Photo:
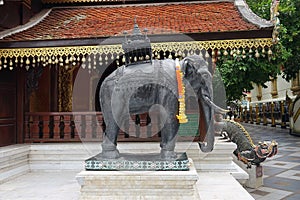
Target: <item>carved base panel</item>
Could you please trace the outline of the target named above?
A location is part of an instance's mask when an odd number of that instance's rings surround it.
[[[85,169],[88,170],[99,171],[97,170],[104,171],[108,170],[137,171],[149,171],[153,170],[164,171],[184,171],[189,170],[189,166],[190,164],[188,159],[186,153],[177,153],[177,159],[171,160],[163,160],[160,158],[160,154],[126,154],[122,153],[124,154],[120,154],[120,158],[116,159],[110,159],[102,158],[101,153],[85,161]]]
[[[190,161],[191,165],[189,171],[83,171],[76,175],[77,180],[81,187],[80,200],[93,199],[101,199],[105,200],[108,199],[121,200],[140,199],[177,200],[195,200],[200,199],[196,184],[198,180],[198,176],[191,159]]]

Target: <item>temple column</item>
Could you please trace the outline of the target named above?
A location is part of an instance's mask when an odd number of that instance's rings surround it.
[[[261,101],[262,97],[262,88],[261,84],[257,84],[257,100],[260,101]]]
[[[275,77],[270,77],[271,81],[271,85],[272,83],[271,88],[271,92],[272,98],[277,98],[278,97],[277,82],[277,78],[276,77],[274,78]]]
[[[300,93],[300,80],[299,73],[297,73],[295,78],[292,79],[291,86],[291,91],[292,91],[294,95],[299,95]]]
[[[68,112],[72,111],[72,99],[73,92],[72,94],[73,88],[73,73],[74,69],[77,69],[74,67],[70,68],[66,67],[59,67],[58,72],[58,111],[61,112]]]

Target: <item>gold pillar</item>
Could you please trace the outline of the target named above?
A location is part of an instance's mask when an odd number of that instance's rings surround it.
[[[255,108],[256,120],[256,124],[260,124],[260,120],[259,111],[259,106],[257,103]]]
[[[73,69],[76,67],[71,68],[63,67],[59,67],[58,70],[58,111],[61,112],[68,112],[72,111],[72,100],[73,82]]]
[[[282,101],[280,102],[281,116],[281,128],[286,128],[285,113],[284,105],[284,101]]]
[[[245,123],[248,123],[249,117],[248,119],[248,114],[247,107],[244,108],[244,113]]]
[[[300,93],[300,80],[299,73],[297,73],[295,78],[292,79],[291,85],[291,89],[294,95],[299,95]]]
[[[271,126],[274,127],[276,126],[275,118],[274,113],[274,105],[275,107],[274,102],[272,102],[271,105],[271,122],[272,122]]]
[[[251,104],[249,107],[250,118],[250,122],[252,125],[254,120],[253,119],[253,107]]]
[[[259,102],[262,98],[262,88],[261,84],[257,84],[257,99]]]
[[[266,105],[267,104],[263,103],[263,108],[262,106],[263,112],[263,125],[267,125],[267,121],[266,112]]]
[[[272,98],[277,98],[278,97],[277,82],[277,78],[270,77],[272,86],[271,88],[271,92]]]
[[[241,106],[239,106],[239,121],[242,122],[243,122],[243,107]]]

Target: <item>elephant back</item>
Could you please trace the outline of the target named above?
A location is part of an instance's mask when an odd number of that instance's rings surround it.
[[[127,90],[135,91],[136,89],[148,84],[156,84],[167,88],[173,92],[177,97],[177,83],[175,71],[175,64],[174,60],[167,59],[165,60],[155,60],[151,63],[147,63],[127,66],[123,66],[119,68],[112,74],[106,79],[113,80],[116,88],[121,91],[129,91]]]

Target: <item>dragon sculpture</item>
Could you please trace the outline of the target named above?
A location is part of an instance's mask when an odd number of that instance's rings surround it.
[[[271,157],[277,154],[278,148],[278,143],[275,141],[268,142],[264,141],[265,142],[259,142],[258,145],[254,145],[254,144],[249,134],[246,130],[241,124],[234,121],[225,119],[224,121],[223,119],[224,124],[223,128],[221,132],[221,136],[225,139],[227,139],[237,145],[237,149],[233,152],[235,156],[237,156],[238,160],[242,161],[243,162],[247,165],[247,168],[251,168],[252,165],[256,165],[259,166],[261,162],[265,161],[267,157]]]

